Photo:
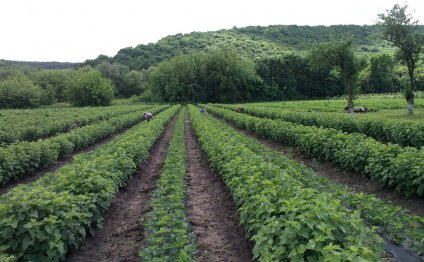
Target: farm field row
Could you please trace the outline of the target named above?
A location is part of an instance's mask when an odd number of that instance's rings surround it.
[[[382,119],[381,117],[357,114],[353,119],[349,114],[344,113],[304,112],[294,112],[291,110],[283,110],[271,107],[259,106],[245,106],[243,108],[245,113],[259,117],[277,119],[309,126],[314,126],[328,128],[332,128],[349,133],[361,133],[383,142],[389,142],[398,144],[402,146],[411,146],[419,148],[424,145],[424,123],[420,121]],[[211,105],[233,110],[235,110],[239,107],[235,105],[215,104]]]
[[[3,257],[13,255],[21,261],[57,261],[63,258],[69,249],[76,248],[81,241],[94,228],[101,225],[103,212],[107,209],[111,200],[116,194],[119,188],[125,185],[128,179],[149,155],[149,150],[160,135],[165,125],[180,107],[174,106],[155,116],[155,121],[142,123],[106,145],[88,154],[81,154],[71,163],[47,175],[33,183],[16,187],[8,193],[0,197],[0,240]]]
[[[188,220],[185,202],[187,189],[186,180],[186,165],[187,161],[184,137],[184,118],[185,110],[181,110],[174,128],[164,165],[160,177],[157,182],[157,188],[154,192],[150,203],[151,209],[148,220],[145,224],[145,232],[146,236],[144,248],[140,252],[141,261],[195,261],[196,252],[197,252],[194,242],[195,238]]]
[[[47,139],[34,142],[27,142],[25,141],[5,147],[0,147],[0,185],[3,185],[10,181],[31,175],[37,171],[53,165],[57,160],[62,159],[67,155],[75,151],[77,151],[94,144],[100,140],[108,137],[126,128],[134,125],[143,120],[143,111],[139,110],[123,115],[119,115],[106,120],[101,121],[94,124],[75,129],[67,133],[52,137]],[[154,113],[158,113],[168,107],[167,105],[154,107],[149,109]]]
[[[384,186],[392,187],[408,196],[416,195],[420,196],[424,196],[424,183],[422,183],[424,176],[424,150],[410,147],[403,147],[393,144],[383,144],[362,134],[348,134],[332,129],[322,128],[311,126],[305,126],[279,120],[272,120],[255,117],[244,114],[240,114],[230,110],[211,106],[205,106],[209,111],[234,123],[241,128],[247,129],[263,137],[268,138],[281,143],[290,145],[298,148],[305,153],[309,155],[325,161],[334,163],[348,170],[353,170],[381,182]]]
[[[243,197],[249,196],[254,189],[263,190],[268,193],[258,193],[249,197],[249,201],[241,202],[240,210],[247,212],[251,209],[252,214],[246,218],[242,213],[243,222],[249,227],[249,223],[263,217],[266,212],[271,213],[274,218],[271,225],[267,230],[281,232],[289,231],[284,228],[291,224],[284,221],[285,216],[291,219],[296,218],[300,229],[304,231],[303,226],[308,227],[303,216],[308,209],[314,210],[315,205],[320,205],[320,194],[326,195],[325,200],[321,200],[335,209],[338,213],[354,211],[360,214],[359,223],[366,224],[379,227],[379,232],[398,242],[408,240],[412,242],[407,244],[422,256],[424,248],[424,219],[419,217],[407,214],[402,210],[372,196],[352,193],[344,188],[331,183],[325,178],[315,176],[311,170],[296,162],[260,144],[256,141],[245,137],[230,129],[223,123],[206,117],[200,117],[198,121],[204,123],[198,133],[200,140],[205,136],[204,142],[211,151],[209,155],[213,166],[219,170],[231,191],[238,190],[242,193]],[[302,201],[298,199],[300,193],[294,194],[293,199],[295,203],[284,201],[281,195],[282,188],[268,182],[267,187],[254,183],[256,176],[263,184],[265,178],[277,181],[279,176],[288,176],[287,181],[281,184],[290,188],[291,193],[295,189],[303,190],[304,198],[313,194],[314,201]],[[271,196],[276,201],[268,200],[269,202],[292,207],[293,216],[283,207],[270,206],[265,196]],[[307,245],[309,237],[319,233],[319,229],[303,238],[303,246]],[[337,205],[331,201],[336,201],[347,210],[337,209]],[[323,223],[316,212],[315,223]],[[332,214],[324,206],[321,210],[326,210],[327,215]],[[220,151],[220,146],[229,148],[224,151]],[[277,250],[277,246],[272,246],[268,250]],[[302,208],[297,208],[296,202],[302,204]],[[283,215],[279,215],[279,210],[284,210]],[[256,240],[263,238],[252,237],[256,244]],[[276,239],[268,236],[262,239]],[[283,220],[276,223],[275,218]],[[254,214],[255,207],[259,214]],[[313,202],[314,207],[307,206]],[[214,133],[207,136],[203,133]],[[243,186],[249,187],[242,191]],[[296,214],[300,210],[302,210],[301,214]],[[265,224],[259,223],[258,227]],[[302,240],[302,235],[297,236]],[[378,249],[378,244],[373,248]],[[291,252],[285,247],[286,252]],[[241,176],[248,174],[245,178]],[[251,201],[262,201],[257,203]],[[337,231],[331,230],[334,234]],[[340,223],[336,219],[335,223]],[[417,230],[422,232],[417,234]],[[206,132],[212,129],[216,130]],[[344,227],[346,231],[348,227]]]
[[[138,105],[130,106],[125,106],[98,107],[78,108],[62,108],[40,109],[24,109],[0,110],[0,123],[3,123],[0,127],[0,146],[4,146],[21,141],[34,141],[38,139],[47,137],[70,131],[77,126],[85,126],[100,121],[109,119],[116,116],[123,115],[150,108],[156,105]]]
[[[248,103],[244,105],[274,107],[282,109],[309,110],[324,112],[342,112],[347,104],[346,100],[342,99],[338,100],[324,100],[296,101],[274,102]],[[404,98],[395,98],[391,99],[359,99],[355,100],[355,106],[362,106],[366,107],[371,110],[399,109],[404,109],[406,112],[406,102]],[[420,98],[421,99],[415,99],[415,108],[424,108],[424,99]]]
[[[243,261],[325,261],[381,261],[391,250],[391,242],[410,255],[402,259],[424,259],[424,217],[412,215],[406,210],[390,204],[372,195],[354,192],[343,186],[337,185],[295,160],[230,127],[227,121],[269,139],[301,148],[306,153],[325,161],[331,161],[350,170],[362,164],[363,173],[385,169],[388,181],[394,181],[388,168],[414,168],[407,165],[417,165],[419,149],[394,145],[385,145],[359,134],[348,134],[332,129],[300,125],[275,119],[260,118],[211,105],[202,105],[212,114],[199,114],[199,108],[188,105],[189,119],[185,118],[185,107],[176,115],[181,106],[162,105],[148,109],[155,114],[153,121],[141,123],[93,151],[77,155],[73,161],[29,184],[21,184],[0,197],[0,261],[80,261],[84,259],[120,259],[148,261],[174,261],[223,260],[243,257]],[[143,110],[104,120],[101,132],[114,132],[127,122],[135,124],[141,120]],[[418,183],[403,178],[402,186],[386,183],[409,195],[422,195]],[[79,134],[70,141],[80,146],[98,133],[94,131],[88,135]],[[22,142],[5,148],[25,144],[32,145],[67,135],[94,125],[88,125],[59,136],[36,142]],[[219,199],[223,194],[228,194],[228,203]],[[221,182],[224,191],[213,190]],[[35,150],[20,150],[22,156]],[[214,215],[230,220],[226,222],[216,219]],[[364,153],[364,158],[357,159],[357,153]],[[213,179],[206,179],[204,174],[209,173]],[[100,229],[105,220],[105,227]],[[202,159],[206,162],[200,166]]]

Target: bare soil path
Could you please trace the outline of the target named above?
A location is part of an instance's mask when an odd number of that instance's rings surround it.
[[[71,253],[65,261],[111,261],[115,262],[120,261],[140,261],[138,254],[143,245],[144,235],[143,221],[146,219],[150,208],[149,204],[151,195],[156,187],[156,181],[160,175],[164,162],[172,131],[176,121],[176,116],[172,121],[168,124],[160,137],[153,147],[148,158],[136,175],[133,176],[126,187],[122,189],[113,200],[108,211],[105,215],[105,220],[103,228],[97,230],[94,236],[88,237],[78,250]]]
[[[416,197],[408,198],[391,188],[385,188],[379,183],[353,171],[346,171],[335,165],[317,160],[304,154],[299,150],[295,148],[277,143],[270,140],[264,139],[246,130],[241,129],[227,122],[227,124],[241,133],[257,140],[263,144],[273,149],[292,156],[296,160],[304,165],[313,169],[317,175],[325,176],[337,184],[348,186],[349,189],[354,192],[361,192],[375,195],[379,198],[385,201],[409,210],[413,214],[421,216],[424,216],[424,198]]]
[[[185,137],[187,152],[187,175],[188,189],[187,193],[188,209],[188,215],[193,227],[199,252],[198,257],[198,261],[251,261],[252,257],[251,253],[252,245],[246,238],[245,230],[240,225],[240,220],[238,212],[230,193],[218,176],[213,173],[209,167],[208,159],[206,155],[202,150],[191,126],[190,121],[186,114],[185,127]]]

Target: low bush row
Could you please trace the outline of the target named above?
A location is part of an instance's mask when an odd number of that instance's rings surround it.
[[[186,181],[186,155],[184,135],[184,116],[185,110],[182,110],[176,123],[169,146],[164,166],[157,184],[157,188],[154,192],[150,203],[151,209],[149,213],[149,218],[145,226],[146,239],[144,248],[141,250],[140,255],[142,261],[195,261],[196,249],[194,243],[194,235],[191,229],[186,212],[185,200],[187,188]]]
[[[0,127],[0,146],[4,146],[21,141],[34,141],[38,139],[68,132],[77,126],[85,126],[91,124],[117,116],[144,110],[154,106],[149,105],[138,105],[136,106],[119,106],[96,108],[63,108],[59,109],[55,108],[49,109],[3,110],[0,114],[0,121],[2,124]]]
[[[374,138],[383,142],[389,142],[405,146],[410,146],[418,148],[424,145],[424,123],[398,120],[379,119],[364,116],[353,118],[349,114],[330,113],[295,112],[273,108],[260,107],[256,106],[253,107],[245,106],[244,111],[249,114],[254,116],[275,119],[279,119],[308,126],[314,126],[328,128],[332,128],[349,133],[361,133]],[[233,110],[238,106],[230,105],[217,105],[217,106]]]
[[[203,148],[208,155],[212,166],[222,177],[231,192],[240,212],[241,223],[247,231],[249,237],[254,243],[253,251],[254,259],[262,261],[378,261],[382,248],[380,244],[382,240],[369,228],[364,225],[358,212],[345,207],[329,193],[306,187],[294,178],[299,171],[297,166],[287,162],[285,168],[264,160],[262,156],[257,154],[235,138],[233,133],[216,127],[215,123],[205,116],[200,114],[194,107],[190,107],[190,114],[193,126]]]
[[[258,141],[242,135],[236,131],[231,129],[221,121],[216,119],[211,119],[215,127],[220,129],[229,134],[241,144],[243,144],[255,153],[262,156],[263,160],[274,164],[282,168],[292,167],[296,172],[291,173],[295,179],[302,183],[303,186],[332,194],[334,198],[338,199],[346,208],[357,210],[364,222],[370,226],[374,226],[378,227],[378,231],[395,242],[409,248],[419,255],[424,256],[424,218],[412,215],[405,210],[385,202],[375,196],[361,193],[354,193],[348,190],[344,187],[331,182],[325,177],[317,175],[310,169],[277,151],[265,146]]]
[[[71,153],[77,151],[94,144],[98,141],[106,138],[126,128],[134,125],[143,120],[143,111],[137,111],[123,116],[121,115],[90,125],[75,129],[70,132],[47,139],[34,142],[29,142],[25,141],[5,147],[0,147],[0,185],[3,185],[12,180],[33,174],[37,171],[52,165],[58,160]],[[160,112],[169,106],[164,105],[149,109],[154,113]]]
[[[162,132],[165,126],[170,120],[180,106],[176,105],[157,115],[153,121],[143,122],[104,146],[90,153],[78,155],[73,162],[47,175],[33,183],[19,186],[13,189],[8,193],[0,197],[0,254],[13,256],[20,261],[57,261],[62,260],[69,249],[76,248],[86,235],[96,227],[101,225],[103,220],[102,214],[109,206],[110,202],[117,193],[119,188],[125,185],[130,177],[149,155],[149,151]]]
[[[264,137],[282,143],[294,146],[298,148],[308,155],[336,164],[347,170],[353,170],[368,176],[380,182],[386,186],[392,187],[408,196],[416,195],[420,196],[424,196],[424,149],[418,149],[411,147],[403,147],[393,144],[384,144],[377,141],[362,134],[349,134],[330,128],[322,128],[311,126],[305,126],[280,120],[272,120],[255,117],[244,114],[240,114],[230,110],[211,106],[204,106],[211,112],[231,122],[235,123],[239,127],[247,129]]]

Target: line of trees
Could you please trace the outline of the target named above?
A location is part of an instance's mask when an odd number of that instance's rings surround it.
[[[374,54],[368,58],[355,53],[349,40],[341,40],[320,44],[308,52],[289,52],[285,54],[276,56],[267,56],[253,60],[244,57],[233,50],[224,50],[205,53],[200,52],[186,55],[180,55],[168,61],[162,62],[150,72],[147,98],[160,101],[175,101],[232,102],[254,100],[279,100],[321,98],[345,95],[349,98],[348,106],[353,107],[353,101],[357,93],[377,93],[400,92],[408,83],[407,68],[397,65],[395,56],[386,53]],[[416,88],[424,91],[424,69],[416,73]],[[239,81],[241,77],[247,78],[245,82]],[[219,83],[211,80],[221,79]],[[235,84],[230,87],[230,80]],[[214,65],[216,70],[210,70]]]
[[[140,95],[147,83],[147,75],[150,70],[137,71],[129,70],[127,66],[116,64],[111,64],[107,62],[101,63],[94,68],[86,66],[75,69],[52,70],[44,69],[36,69],[26,66],[18,66],[5,61],[0,61],[0,108],[30,108],[62,102],[68,102],[76,106],[98,106],[109,105],[114,97],[130,97],[134,95]]]

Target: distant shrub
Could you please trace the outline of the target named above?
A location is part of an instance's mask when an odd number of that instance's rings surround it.
[[[110,105],[114,96],[114,89],[113,85],[111,81],[103,77],[100,72],[93,70],[81,70],[76,73],[74,77],[68,81],[68,86],[66,92],[68,99],[73,105],[80,106],[105,106]]]
[[[21,108],[36,107],[41,104],[42,93],[42,89],[36,85],[30,80],[25,76],[21,75],[21,76],[18,75],[0,82],[0,108]]]

